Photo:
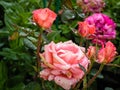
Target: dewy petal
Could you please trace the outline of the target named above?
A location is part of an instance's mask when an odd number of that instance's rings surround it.
[[[59,57],[63,59],[65,59],[63,60],[69,64],[72,64],[73,59],[75,61],[77,60],[75,59],[79,56],[78,55],[70,51],[66,50],[64,50],[64,53],[59,54]],[[77,62],[76,61],[76,63],[77,63]]]
[[[56,61],[60,63],[61,64],[66,65],[67,64],[64,60],[57,56],[57,54],[53,54],[54,61]]]
[[[52,44],[52,41],[49,45],[45,45],[45,54],[44,52],[46,62],[50,63],[51,64],[54,62],[52,61],[53,59],[52,52],[49,50],[52,48],[50,48]]]
[[[46,80],[47,80],[49,75],[50,75],[51,70],[49,69],[45,69],[40,72],[40,77],[41,77]]]
[[[55,80],[54,79],[55,76],[53,75],[49,75],[48,78],[49,81]]]
[[[78,47],[75,44],[71,44],[71,43],[62,43],[62,44],[57,44],[57,47],[56,47],[57,52],[59,52],[62,51],[63,52],[64,51],[65,52],[65,51],[69,51],[73,53],[76,53],[78,51]],[[66,50],[64,51],[64,50]]]
[[[73,77],[77,79],[75,80],[79,80],[83,77],[84,73],[80,68],[78,64],[75,64],[71,66],[70,70],[73,74]]]
[[[94,56],[95,56],[96,51],[96,47],[94,46],[89,46],[89,49],[88,47],[86,55],[90,58]]]
[[[73,78],[69,79],[61,76],[56,76],[55,79],[55,83],[62,87],[66,90],[70,90],[71,86],[76,84],[77,82],[77,80]]]
[[[46,8],[45,9],[41,9],[41,10],[38,15],[41,20],[46,20],[48,16],[48,12],[47,14],[48,10]]]
[[[42,25],[45,27],[43,28],[49,28],[52,24],[52,22],[50,22],[46,20],[47,21],[44,21]]]
[[[105,52],[106,54],[105,49],[106,48],[102,48],[102,49],[98,51],[98,58],[97,62],[100,63],[104,62],[105,58]]]
[[[60,75],[61,74],[61,70],[55,69],[56,70],[52,70],[51,73],[54,75]]]
[[[106,54],[106,63],[108,63],[112,62],[114,57],[115,57],[116,53],[116,48],[113,44],[113,42],[112,44],[109,40],[106,44],[105,50]]]
[[[70,66],[69,64],[64,65],[66,64],[59,64],[53,63],[54,66],[60,69],[65,70],[67,70],[71,67]]]

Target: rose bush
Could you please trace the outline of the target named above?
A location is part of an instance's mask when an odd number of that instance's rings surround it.
[[[50,80],[48,81],[54,80],[55,82],[55,83],[68,90],[73,86],[84,76],[84,72],[83,71],[79,66],[79,64],[81,65],[87,70],[89,62],[89,61],[85,54],[84,55],[85,49],[84,47],[80,47],[75,44],[71,41],[68,41],[63,43],[61,42],[56,44],[53,42],[52,42],[47,45],[45,45],[44,50],[45,51],[41,54],[40,55],[42,59],[43,63],[42,65],[43,69],[40,73],[40,77],[46,80]]]
[[[13,0],[0,0],[0,62],[0,90],[62,90],[66,89],[75,90],[105,90],[107,89],[120,90],[119,79],[120,73],[119,75],[120,61],[119,57],[120,49],[120,40],[119,36],[120,32],[115,30],[116,24],[118,31],[120,26],[120,18],[119,14],[120,4],[120,0]],[[117,46],[118,56],[116,57],[116,51],[115,45]],[[111,38],[114,45],[106,42],[111,40]],[[104,6],[106,2],[106,8]],[[81,5],[80,7],[77,5]],[[114,19],[115,21],[111,20]]]

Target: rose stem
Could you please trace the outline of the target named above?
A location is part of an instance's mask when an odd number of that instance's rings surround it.
[[[50,6],[52,2],[52,0],[49,0],[49,3],[47,7],[50,8]]]
[[[100,73],[102,70],[104,66],[103,62],[100,66],[99,70],[97,72],[94,77],[91,78],[93,79],[90,79],[86,87],[87,88],[93,83],[96,78]]]
[[[87,87],[87,79],[85,75],[83,82],[83,90],[87,90],[86,85]]]
[[[39,67],[40,63],[39,65],[40,60],[39,53],[41,48],[42,36],[42,29],[38,37],[37,48],[37,66],[36,64],[37,69],[36,74],[36,79],[39,72],[39,69],[40,65]]]
[[[107,66],[111,66],[120,68],[120,65],[114,64],[106,64]]]

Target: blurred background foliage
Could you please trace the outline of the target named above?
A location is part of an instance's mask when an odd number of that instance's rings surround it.
[[[32,20],[32,11],[39,8],[43,8],[48,7],[54,11],[58,14],[58,16],[51,29],[54,32],[48,33],[46,35],[46,31],[42,36],[44,41],[43,46],[51,41],[59,42],[60,41],[72,40],[77,43],[81,42],[80,41],[79,37],[75,34],[77,27],[77,23],[78,21],[82,21],[86,16],[78,6],[76,6],[76,0],[0,0],[0,90],[44,90],[44,87],[42,87],[41,80],[38,78],[36,78],[36,52],[37,40],[39,32],[39,30]],[[120,69],[115,67],[110,67],[106,66],[101,75],[99,75],[97,80],[93,85],[93,87],[91,86],[90,90],[120,90]],[[105,0],[106,4],[106,6],[102,12],[108,15],[117,23],[117,27],[116,29],[117,33],[117,37],[113,41],[117,48],[118,54],[119,56],[120,52],[120,31],[119,33],[120,27],[120,1],[118,0]],[[53,90],[52,87],[54,87],[52,83],[47,82],[45,86],[49,88],[48,90]],[[116,60],[112,63],[119,64],[120,66],[120,58],[116,58]],[[92,72],[91,71],[91,76],[95,74],[96,70],[94,68]],[[59,90],[63,90],[60,87]]]

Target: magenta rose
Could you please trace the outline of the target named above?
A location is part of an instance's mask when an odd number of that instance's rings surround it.
[[[42,63],[43,70],[40,73],[40,77],[44,79],[45,80],[49,80],[49,81],[53,80],[57,84],[63,88],[67,90],[68,90],[73,86],[75,86],[78,81],[84,76],[84,72],[83,71],[79,66],[79,64],[82,65],[87,71],[88,63],[89,65],[89,61],[88,59],[84,53],[85,52],[85,48],[83,47],[78,46],[71,41],[68,41],[63,43],[61,42],[56,44],[53,42],[52,42],[44,47],[44,52],[39,56],[41,57],[43,62]]]
[[[116,27],[116,23],[108,16],[104,14],[100,13],[96,13],[86,18],[85,21],[89,23],[91,25],[95,25],[96,29],[96,32],[93,34],[89,36],[89,40],[90,38],[93,42],[94,43],[100,44],[104,44],[109,40],[114,39],[116,36],[116,29],[115,31]]]

